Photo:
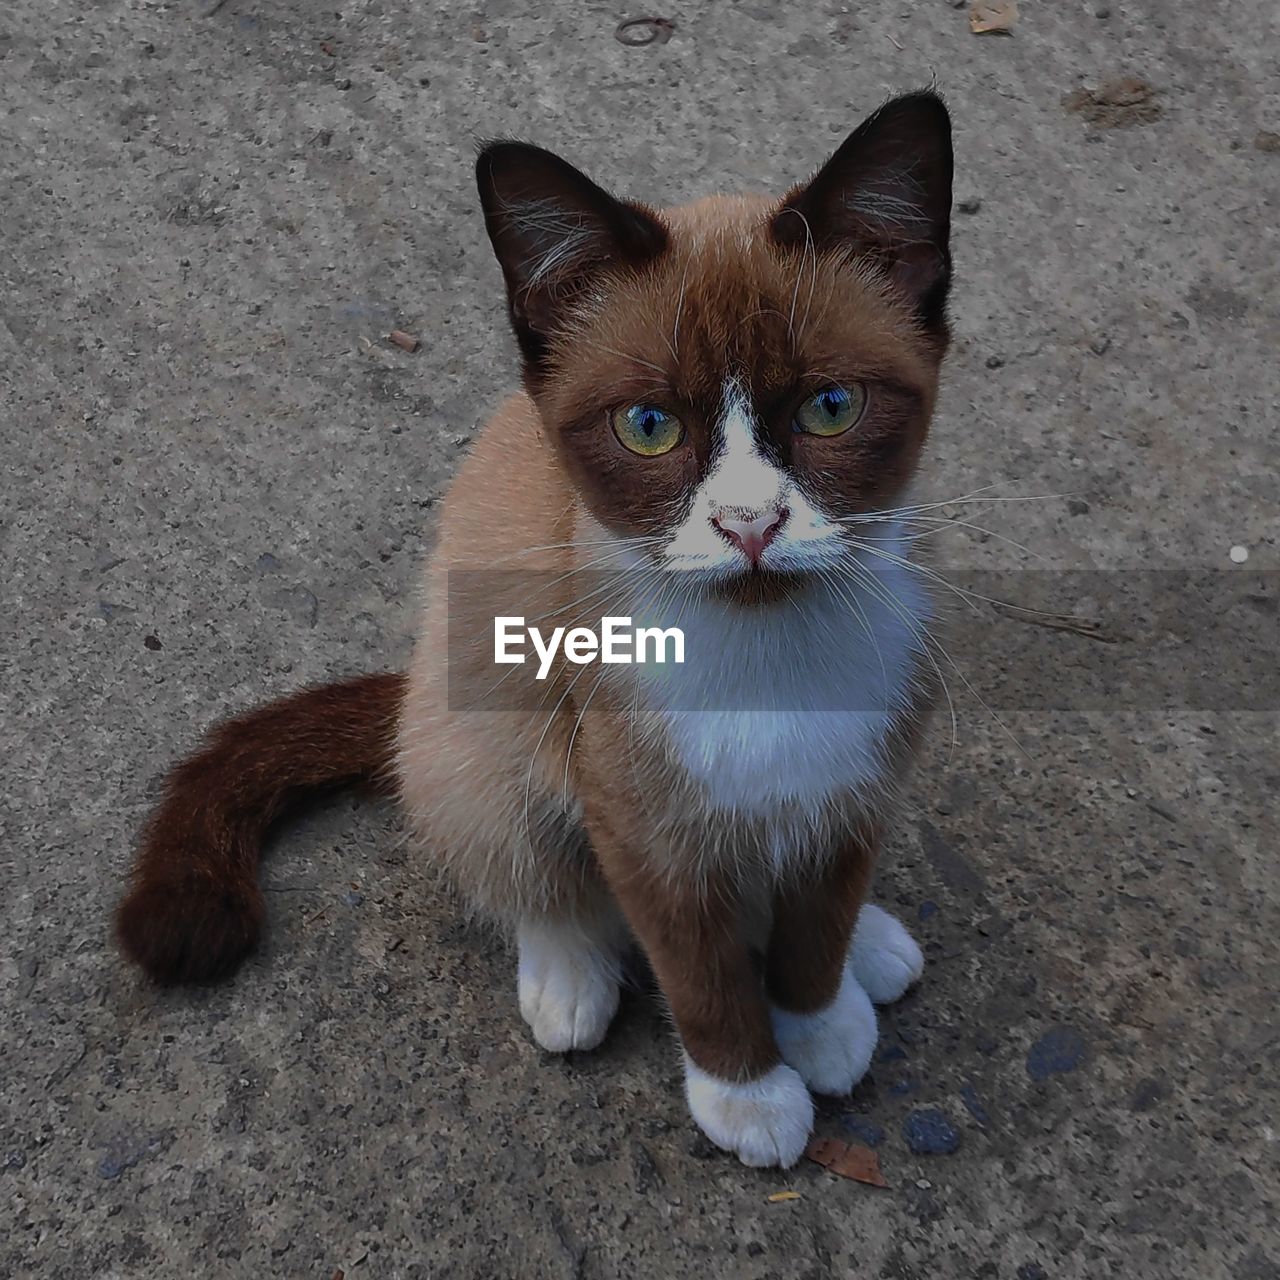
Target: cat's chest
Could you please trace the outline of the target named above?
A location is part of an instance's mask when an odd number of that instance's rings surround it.
[[[649,716],[679,767],[697,787],[710,809],[762,816],[788,804],[815,808],[836,794],[873,790],[885,784],[886,744],[896,720],[911,703],[929,600],[912,577],[905,572],[879,575],[867,590],[843,583],[839,591],[821,590],[786,608],[746,609],[709,601],[687,608],[680,619],[685,638],[685,663],[638,667],[639,692]]]

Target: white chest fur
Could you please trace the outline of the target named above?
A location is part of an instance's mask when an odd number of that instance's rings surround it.
[[[811,589],[798,603],[743,608],[703,597],[684,607],[676,621],[685,633],[685,663],[633,667],[646,712],[662,726],[675,757],[704,794],[708,808],[742,814],[766,814],[787,803],[812,808],[836,793],[871,789],[884,782],[885,744],[894,716],[909,704],[930,614],[928,596],[916,574],[902,567],[877,567],[863,584],[842,573],[837,587],[826,582]]]

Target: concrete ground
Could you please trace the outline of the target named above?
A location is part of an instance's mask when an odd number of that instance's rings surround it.
[[[1277,569],[1280,32],[1272,0],[1205,6],[1149,0],[1025,0],[1014,35],[975,37],[949,0],[890,5],[677,3],[671,40],[631,49],[616,40],[617,3],[355,0],[337,10],[297,0],[8,0],[0,14],[0,414],[3,451],[0,1034],[0,1273],[7,1277],[709,1277],[1273,1277],[1280,1274],[1277,1089],[1276,703],[1204,696],[1200,705],[1018,711],[1104,649],[1075,631],[1039,632],[1047,655],[991,713],[961,697],[956,740],[939,724],[884,863],[876,895],[912,922],[931,959],[922,987],[883,1018],[882,1053],[851,1101],[822,1105],[819,1132],[877,1142],[889,1190],[843,1181],[807,1162],[789,1173],[749,1171],[711,1149],[688,1122],[666,1024],[649,994],[633,994],[602,1051],[568,1060],[541,1055],[520,1024],[504,945],[465,922],[383,805],[341,797],[284,835],[269,861],[270,942],[231,985],[160,994],[122,964],[109,939],[108,918],[159,775],[215,719],[309,680],[405,663],[413,625],[415,566],[432,542],[433,508],[474,431],[515,378],[499,286],[472,195],[471,148],[485,135],[520,135],[555,147],[626,193],[668,203],[716,188],[783,187],[820,161],[879,98],[936,79],[957,122],[956,341],[932,445],[931,492],[1065,495],[986,509],[978,520],[1059,567],[1233,570],[1228,549],[1246,547],[1249,569]],[[1006,616],[966,635],[956,663],[1001,662],[1029,628]],[[1021,552],[957,531],[951,564],[1024,565]],[[937,1110],[960,1140],[952,1154],[914,1154],[906,1135]],[[1253,656],[1227,637],[1211,651],[1220,694]],[[1274,618],[1274,577],[1254,576],[1243,609]],[[1121,75],[1141,80],[1101,104],[1068,95]],[[422,336],[414,355],[383,341],[394,326]]]

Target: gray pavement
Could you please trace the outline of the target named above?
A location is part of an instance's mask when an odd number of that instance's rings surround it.
[[[872,1190],[806,1164],[789,1173],[748,1171],[708,1147],[686,1118],[667,1024],[650,994],[633,993],[604,1049],[565,1061],[540,1054],[520,1023],[504,944],[468,923],[382,804],[338,797],[282,837],[269,860],[270,941],[231,986],[159,994],[119,961],[107,921],[159,774],[216,718],[309,680],[405,663],[413,625],[416,565],[431,544],[435,504],[475,430],[514,381],[515,358],[471,183],[474,141],[513,134],[560,149],[608,185],[661,204],[717,189],[781,188],[813,167],[882,96],[937,80],[958,127],[956,340],[931,449],[929,492],[1073,495],[988,508],[978,521],[1060,568],[1159,566],[1230,571],[1229,548],[1246,546],[1251,570],[1277,566],[1280,33],[1272,0],[1213,5],[1025,0],[1014,35],[974,37],[948,0],[893,5],[678,3],[670,42],[628,49],[614,38],[617,4],[365,0],[333,7],[257,0],[10,0],[0,11],[0,699],[0,871],[0,1276],[566,1277],[1205,1278],[1279,1275],[1276,797],[1280,782],[1276,709],[995,713],[959,698],[957,738],[938,725],[880,875],[876,896],[911,921],[931,960],[921,989],[883,1017],[882,1054],[851,1102],[822,1104],[819,1132],[876,1139],[890,1190]],[[936,1108],[961,1139],[953,1154],[914,1154],[903,1126]],[[956,531],[949,564],[1026,564],[1009,544]],[[1033,680],[1094,658],[1098,641],[1066,630]],[[996,660],[1026,625],[1005,617],[955,661]],[[1098,107],[1066,96],[1122,74],[1152,86]],[[413,355],[382,340],[394,326],[422,337]],[[1226,677],[1249,655],[1223,647]]]

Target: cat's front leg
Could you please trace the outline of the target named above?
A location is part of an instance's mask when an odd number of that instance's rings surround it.
[[[782,883],[775,894],[773,920],[766,960],[766,981],[774,1030],[782,1056],[816,1093],[847,1095],[867,1072],[877,1041],[877,1022],[871,999],[858,979],[859,968],[849,962],[851,937],[870,883],[879,832],[852,831],[828,856],[817,872]]]
[[[588,814],[588,829],[609,883],[651,965],[669,1005],[683,1045],[687,1101],[694,1120],[713,1143],[754,1167],[792,1166],[803,1153],[813,1127],[813,1102],[803,1079],[778,1053],[763,988],[749,956],[731,884],[674,879],[652,864],[634,833],[638,828],[609,813],[592,821]]]

